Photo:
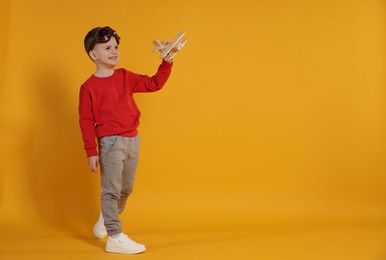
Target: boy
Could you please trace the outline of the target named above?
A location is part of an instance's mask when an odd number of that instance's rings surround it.
[[[146,249],[144,245],[136,243],[123,233],[119,214],[123,212],[128,197],[132,192],[136,169],[138,161],[140,141],[137,130],[139,124],[140,112],[133,98],[133,94],[137,92],[153,92],[162,88],[168,79],[171,72],[172,62],[163,61],[155,75],[151,77],[133,73],[122,68],[115,69],[120,57],[118,49],[120,38],[114,29],[107,27],[97,27],[88,32],[84,40],[84,46],[87,53],[96,66],[96,72],[83,83],[80,90],[79,109],[79,121],[90,170],[96,172],[100,163],[102,192],[101,197],[101,206],[102,210],[98,221],[94,227],[94,235],[99,238],[108,237],[105,250],[109,252],[128,254],[143,253]],[[98,145],[99,155],[97,150]]]

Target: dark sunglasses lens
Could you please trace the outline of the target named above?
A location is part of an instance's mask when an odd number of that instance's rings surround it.
[[[99,30],[97,36],[99,38],[104,39],[105,37],[110,35],[110,30],[107,28],[103,28]]]

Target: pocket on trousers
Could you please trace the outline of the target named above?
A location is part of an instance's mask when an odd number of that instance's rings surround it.
[[[117,140],[117,137],[119,136],[113,135],[109,135],[111,136],[106,136],[99,139],[98,141],[99,145],[99,149],[100,153],[104,153],[105,154],[109,152],[114,146]]]

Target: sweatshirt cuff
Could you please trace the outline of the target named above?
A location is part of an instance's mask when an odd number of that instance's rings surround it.
[[[90,148],[92,149],[87,149],[86,151],[87,157],[97,156],[98,154],[97,149],[95,148]]]
[[[172,68],[170,67],[172,67],[174,62],[173,61],[170,63],[162,59],[162,61],[161,66],[164,67],[164,66]]]

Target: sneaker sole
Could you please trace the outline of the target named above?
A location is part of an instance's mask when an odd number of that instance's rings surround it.
[[[122,248],[110,245],[106,245],[105,251],[111,253],[129,254],[138,254],[142,253],[146,251],[146,248],[142,249],[132,250],[123,250]]]

